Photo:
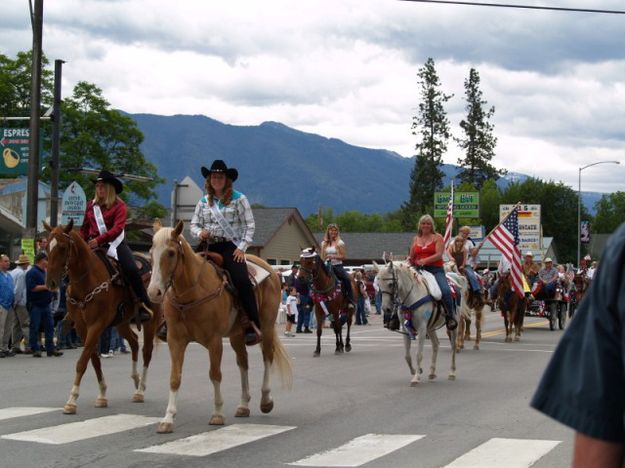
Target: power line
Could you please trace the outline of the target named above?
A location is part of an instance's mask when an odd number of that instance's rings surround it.
[[[576,8],[557,7],[547,6],[518,5],[512,4],[492,3],[488,3],[464,1],[442,0],[399,0],[403,1],[425,3],[448,4],[472,6],[501,7],[500,8],[526,9],[537,10],[559,11],[570,12],[589,13],[612,14],[625,14],[625,10],[610,10],[598,9]]]

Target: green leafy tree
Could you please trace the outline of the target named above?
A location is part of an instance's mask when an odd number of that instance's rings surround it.
[[[423,67],[419,69],[418,74],[420,89],[420,101],[417,115],[413,116],[412,132],[418,139],[416,146],[416,160],[410,176],[410,199],[402,205],[403,216],[402,221],[404,229],[414,229],[418,215],[432,211],[434,192],[441,188],[444,173],[438,168],[442,163],[442,155],[447,151],[447,142],[450,136],[449,121],[446,116],[444,105],[453,95],[447,95],[441,89],[441,84],[435,68],[435,64],[433,58],[428,58]]]
[[[32,68],[32,52],[28,52],[19,52],[14,60],[0,53],[0,117],[30,117],[30,99]],[[41,102],[42,108],[46,109],[52,105],[53,99],[53,72],[45,67],[49,65],[48,59],[42,53]]]
[[[608,234],[614,232],[625,220],[625,192],[618,191],[611,194],[603,195],[600,200],[596,203],[596,213],[594,221],[591,225],[592,232]]]
[[[459,177],[461,181],[469,182],[479,189],[488,180],[497,180],[506,171],[496,169],[491,163],[493,157],[497,139],[493,134],[494,127],[490,120],[494,114],[495,110],[494,106],[486,109],[487,102],[482,97],[482,92],[479,87],[480,81],[479,73],[471,67],[468,79],[464,81],[467,117],[459,123],[464,133],[463,138],[454,138],[464,153],[464,158],[459,158],[458,163],[462,168]]]
[[[484,183],[480,192],[480,216],[482,224],[485,226],[486,234],[498,224],[499,220],[499,205],[503,202],[501,201],[502,195],[501,191],[494,180],[489,180]]]

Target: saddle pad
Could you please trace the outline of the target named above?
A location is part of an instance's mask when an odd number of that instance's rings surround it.
[[[423,270],[420,272],[425,281],[430,294],[435,300],[439,301],[442,297],[442,293],[434,275],[427,271]]]
[[[250,261],[246,260],[247,267],[248,269],[248,273],[254,285],[260,284],[265,279],[270,276],[271,272],[258,265],[257,265]]]

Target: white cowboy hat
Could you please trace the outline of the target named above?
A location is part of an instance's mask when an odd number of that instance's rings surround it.
[[[532,257],[534,256],[532,252],[530,251],[528,251],[523,255]]]
[[[546,257],[544,260],[544,263],[549,263],[551,262],[552,264],[553,260],[549,257]]]

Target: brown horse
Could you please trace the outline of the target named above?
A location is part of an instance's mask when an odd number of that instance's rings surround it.
[[[223,400],[220,386],[222,377],[221,364],[223,349],[222,337],[229,337],[240,372],[242,390],[239,405],[236,411],[236,417],[247,417],[250,413],[249,406],[248,355],[244,340],[244,330],[238,318],[239,311],[233,294],[227,288],[225,278],[213,263],[196,254],[182,235],[183,223],[179,222],[175,228],[162,228],[155,233],[151,250],[153,265],[153,272],[147,293],[152,301],[163,303],[171,361],[169,400],[165,415],[158,427],[158,433],[173,432],[177,395],[181,384],[182,370],[186,347],[193,340],[208,349],[210,363],[209,376],[214,388],[214,408],[209,424],[224,425]],[[248,260],[272,273],[255,288],[262,334],[261,346],[264,365],[264,371],[260,409],[264,414],[273,410],[273,400],[271,396],[270,371],[276,365],[284,383],[290,385],[292,378],[291,360],[276,333],[275,324],[281,298],[281,286],[279,277],[266,262],[255,256],[247,255]]]
[[[311,293],[315,308],[315,313],[317,324],[317,345],[313,355],[315,357],[320,356],[322,331],[326,313],[330,315],[336,339],[335,355],[351,351],[350,332],[355,308],[350,307],[346,296],[340,288],[341,283],[325,264],[317,252],[312,249],[306,249],[300,258],[300,264],[299,277],[312,282]],[[359,298],[354,279],[350,277],[351,285],[355,301]],[[347,332],[345,342],[343,344],[342,329],[343,322],[347,324]]]
[[[512,288],[511,280],[509,272],[500,276],[496,291],[497,304],[503,316],[506,334],[505,342],[510,342],[513,340],[512,336],[514,332],[514,341],[519,341],[523,325],[526,306],[526,298],[521,299]]]
[[[130,320],[136,316],[136,303],[128,288],[120,281],[112,277],[104,263],[73,228],[73,220],[66,226],[51,227],[44,222],[45,229],[50,232],[48,248],[48,266],[46,278],[46,285],[53,290],[59,287],[63,275],[69,275],[69,283],[66,294],[68,316],[66,320],[73,320],[78,334],[84,343],[84,347],[76,365],[76,373],[69,398],[63,409],[65,414],[76,414],[81,381],[90,359],[95,371],[99,388],[95,406],[100,408],[108,405],[106,394],[107,387],[103,374],[97,347],[100,336],[105,328],[115,321],[120,335],[128,341],[132,352],[132,368],[131,377],[134,381],[135,391],[132,400],[136,402],[143,402],[148,369],[151,360],[156,327],[160,319],[160,307],[153,307],[154,315],[150,321],[143,324],[143,370],[140,376],[137,370],[139,344],[137,336],[130,327]]]
[[[573,280],[575,287],[575,304],[579,305],[588,288],[590,284],[590,280],[587,275],[587,270],[583,269],[575,274]]]

